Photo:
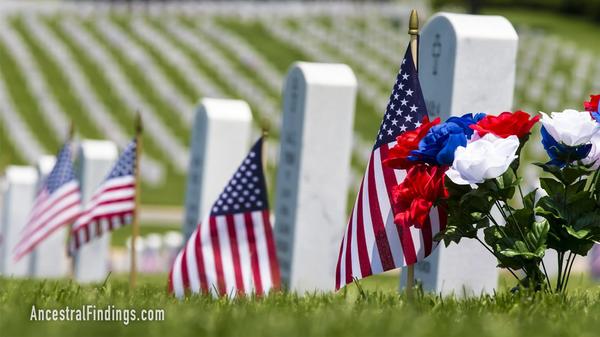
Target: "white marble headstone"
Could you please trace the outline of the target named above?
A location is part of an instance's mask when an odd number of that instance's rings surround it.
[[[192,233],[204,214],[214,203],[248,151],[251,145],[252,117],[250,108],[245,101],[226,99],[205,98],[200,101],[197,110],[192,134],[190,167],[188,171],[185,218],[183,233],[186,238]]]
[[[118,151],[116,146],[112,141],[96,140],[85,140],[81,142],[78,156],[82,199],[85,206],[101,182],[105,179],[118,157]],[[109,270],[109,266],[111,233],[106,231],[100,238],[95,238],[78,249],[74,257],[74,277],[79,282],[102,282],[108,274]]]
[[[460,115],[470,112],[485,112],[495,114],[512,109],[518,40],[517,32],[505,17],[442,13],[433,16],[423,28],[420,39],[418,68],[419,76],[430,118],[441,117],[443,121],[452,115]],[[425,290],[443,294],[470,295],[493,291],[498,281],[498,271],[495,258],[474,239],[464,239],[459,245],[453,244],[446,248],[442,243],[425,261],[415,264],[415,277]],[[406,281],[406,277],[401,277],[401,288]]]
[[[38,245],[31,253],[31,260],[30,267],[32,276],[40,278],[58,278],[67,276],[69,268],[66,246],[68,230],[68,226],[65,226],[57,230],[41,242]],[[56,159],[54,156],[46,155],[40,158],[37,164],[38,178],[38,190],[54,166]]]
[[[6,276],[24,277],[29,275],[30,254],[25,255],[16,263],[14,259],[13,249],[20,240],[20,234],[22,230],[27,223],[36,193],[38,177],[35,167],[27,166],[8,166],[5,172],[5,185],[3,194],[2,217],[0,220],[0,274]]]
[[[291,290],[300,292],[326,290],[331,290],[335,283],[335,269],[340,240],[347,221],[347,186],[349,178],[357,81],[353,71],[345,64],[325,64],[298,62],[289,69],[284,90],[283,117],[280,138],[280,160],[277,174],[275,215],[275,237],[283,284]]]

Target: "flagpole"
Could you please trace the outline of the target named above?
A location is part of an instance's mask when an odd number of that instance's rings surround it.
[[[67,257],[70,257],[71,265],[71,267],[69,271],[69,278],[73,280],[74,278],[75,260],[75,256],[71,254],[70,250],[70,246],[72,238],[71,236],[73,228],[74,222],[71,222],[69,226],[68,227],[69,229],[67,234],[68,238],[66,248]],[[71,120],[69,126],[66,142],[72,142],[73,139],[75,134],[75,128],[73,120]]]
[[[136,145],[135,168],[134,176],[135,178],[135,205],[132,216],[132,231],[130,249],[130,289],[134,289],[136,287],[137,277],[137,266],[136,241],[139,234],[139,219],[140,189],[140,178],[139,180],[140,171],[139,164],[142,151],[142,138],[143,128],[141,115],[138,111],[137,115],[135,128],[136,134]]]
[[[267,120],[263,120],[262,133],[262,156],[261,160],[262,164],[265,183],[265,187],[267,194],[267,201],[268,199],[268,187],[267,183],[268,175],[267,167],[268,167],[267,145],[267,141],[269,133],[269,124]],[[276,284],[273,287],[274,290],[278,290],[280,289]]]
[[[409,28],[408,33],[410,36],[410,45],[413,61],[414,61],[415,69],[418,69],[418,43],[419,25],[419,21],[417,11],[413,9],[410,14],[409,23]],[[414,264],[412,264],[407,266],[406,271],[407,271],[406,294],[408,299],[412,299],[414,295],[413,290],[415,282],[414,271]]]
[[[265,123],[262,128],[262,135],[263,139],[262,148],[262,159],[263,171],[265,180],[265,184],[266,186],[267,174],[267,163],[268,165],[266,152],[267,150],[267,140],[269,132],[269,128],[267,123]]]

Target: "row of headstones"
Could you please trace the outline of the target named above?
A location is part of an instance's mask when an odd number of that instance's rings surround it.
[[[345,65],[297,63],[289,71],[284,88],[284,105],[280,137],[281,144],[276,184],[274,229],[283,282],[291,289],[297,291],[330,290],[333,285],[339,245],[347,218],[344,184],[349,172],[356,86],[356,79],[352,71]],[[513,26],[505,18],[444,14],[434,17],[422,31],[419,62],[421,82],[431,117],[454,115],[476,111],[500,112],[510,110],[512,105],[518,38]],[[186,236],[190,233],[207,210],[249,146],[250,124],[251,115],[248,106],[242,102],[205,99],[198,113],[192,141],[192,156],[186,203]],[[426,289],[444,293],[492,291],[496,287],[498,276],[495,259],[473,240],[457,246],[439,247],[434,254],[416,267],[416,275]]]
[[[346,198],[343,192],[349,173],[354,110],[357,81],[349,67],[343,65],[298,63],[290,71],[285,85],[283,123],[281,127],[281,146],[276,188],[275,229],[279,257],[284,282],[293,290],[331,289],[339,242],[346,221]],[[465,31],[451,29],[457,22],[476,20],[470,17],[440,16],[423,31],[421,69],[437,69],[433,72],[425,71],[421,72],[423,87],[432,115],[439,115],[441,111],[465,112],[475,109],[501,111],[511,107],[516,51],[516,33],[506,21],[497,19],[492,22],[500,33],[508,30],[512,39],[498,38],[497,30],[491,30],[487,39],[480,38],[477,43],[468,43],[469,50],[457,50],[461,32],[468,36]],[[192,141],[192,156],[186,203],[186,233],[190,232],[198,222],[201,214],[209,207],[249,146],[251,131],[251,114],[248,105],[240,101],[204,99],[197,114]],[[36,185],[35,172],[32,168],[9,168],[7,175],[8,188],[6,192],[3,233],[7,236],[3,246],[3,270],[5,275],[11,260],[8,249],[17,237],[17,229],[8,230],[8,224],[26,221],[26,207],[10,207],[10,202],[16,200],[12,193],[29,193],[27,198],[32,200]],[[88,152],[84,141],[82,148],[82,185],[84,198],[89,197],[91,181],[116,157],[116,149],[109,150],[96,146]],[[453,252],[478,249],[464,245],[460,248],[440,249],[426,263],[437,264],[437,268],[417,268],[417,274],[445,268],[456,270],[458,260],[472,268],[473,256],[481,256],[482,252],[465,259],[454,256],[448,261],[442,261]],[[87,246],[94,254],[95,261],[81,266],[88,279],[97,279],[107,272],[101,258],[107,254],[109,236]],[[474,284],[461,283],[473,287],[493,288],[497,276],[493,262],[478,258],[479,269],[477,275],[486,276],[485,267],[490,265],[494,280],[491,287],[480,280]],[[496,67],[485,67],[493,70],[475,72],[478,76],[473,75],[473,67],[482,67],[473,60],[473,55],[480,55],[483,60],[496,60]],[[440,58],[430,58],[432,45],[429,41],[445,41]],[[474,90],[488,90],[495,93],[494,100],[484,98],[474,102],[472,97],[487,97],[473,94]],[[471,88],[458,88],[458,83],[470,83]],[[25,176],[29,176],[29,190],[23,184]],[[462,268],[460,275],[473,275]],[[112,153],[112,160],[106,160],[107,153]]]
[[[280,136],[281,143],[276,185],[274,214],[275,234],[283,281],[291,289],[297,291],[330,290],[333,286],[339,245],[347,220],[346,184],[350,173],[350,163],[357,81],[351,68],[340,64],[319,64],[299,62],[292,66],[285,81],[283,115]],[[500,112],[511,109],[514,84],[518,36],[509,21],[500,17],[485,17],[450,14],[434,16],[422,31],[419,62],[421,83],[431,117],[454,115],[476,111]],[[184,231],[188,236],[220,192],[250,146],[252,131],[252,116],[249,106],[243,101],[204,98],[198,108],[192,135],[191,158],[186,196],[186,214]],[[473,240],[467,240],[459,246],[438,247],[433,255],[417,265],[415,274],[426,289],[444,293],[493,291],[499,277],[495,259]],[[91,189],[116,156],[116,149],[109,150],[104,143],[84,143],[81,152],[83,199],[90,197]],[[90,256],[78,256],[75,272],[77,279],[100,280],[107,274],[106,261],[109,237],[87,246]],[[3,221],[3,234],[16,215],[23,217],[24,207],[9,207],[15,200],[16,187],[29,175],[30,187],[21,191],[31,198],[35,189],[35,173],[30,169],[21,168],[24,173],[16,174],[9,168],[9,186],[5,193]],[[3,252],[7,251],[8,242],[3,242]],[[3,264],[8,261],[5,253],[2,257]],[[80,261],[88,257],[86,264]]]

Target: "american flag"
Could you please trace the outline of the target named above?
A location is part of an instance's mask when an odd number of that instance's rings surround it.
[[[135,138],[127,146],[105,179],[92,196],[84,211],[77,219],[72,227],[69,245],[69,251],[72,256],[81,246],[106,232],[111,231],[131,223],[135,212],[136,194],[136,152],[137,142]]]
[[[431,253],[434,245],[433,238],[436,233],[445,226],[446,216],[436,208],[431,209],[429,221],[420,229],[413,227],[408,230],[403,230],[394,224],[394,216],[391,208],[392,188],[404,179],[406,172],[402,170],[394,170],[383,165],[383,161],[387,158],[389,151],[396,143],[396,137],[402,133],[419,127],[427,113],[416,70],[409,45],[405,54],[384,115],[349,221],[340,249],[336,271],[336,290],[357,279],[412,264],[423,259]]]
[[[53,168],[42,184],[36,196],[28,221],[26,225],[20,234],[20,240],[14,248],[14,254],[15,260],[18,260],[30,252],[41,242],[58,229],[63,226],[72,222],[81,212],[81,197],[79,185],[75,177],[72,164],[71,142],[67,141],[58,153],[57,160]]]
[[[205,220],[199,224],[175,259],[169,275],[169,291],[180,298],[187,292],[234,296],[238,294],[251,293],[261,294],[280,287],[280,274],[270,220],[265,179],[262,166],[262,137],[254,145],[214,204]]]

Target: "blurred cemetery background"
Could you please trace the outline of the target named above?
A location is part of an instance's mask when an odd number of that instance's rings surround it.
[[[358,187],[403,53],[408,41],[406,21],[412,8],[418,9],[423,24],[436,10],[504,15],[516,26],[520,38],[514,106],[529,112],[561,110],[568,107],[580,108],[588,93],[600,91],[600,29],[600,1],[531,0],[511,1],[403,1],[332,2],[252,1],[191,2],[11,1],[0,1],[0,173],[8,164],[33,164],[41,154],[56,152],[73,120],[79,138],[110,139],[123,147],[132,135],[136,110],[141,109],[146,127],[141,220],[140,269],[149,272],[165,272],[182,241],[180,233],[189,156],[190,131],[197,101],[204,96],[243,99],[250,104],[256,125],[256,136],[264,124],[270,125],[269,165],[273,176],[278,153],[277,143],[283,79],[289,67],[295,60],[347,63],[359,77],[352,167],[354,176],[348,183],[350,192]],[[113,233],[113,271],[127,270],[126,249],[129,228]]]

